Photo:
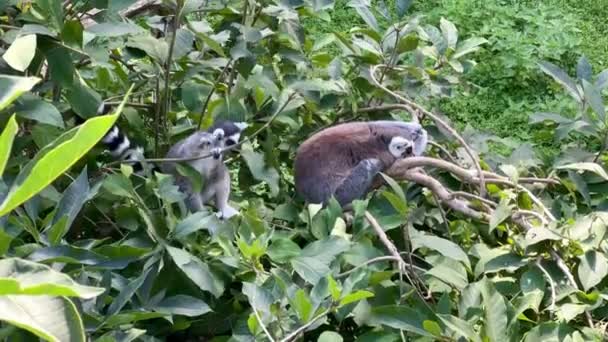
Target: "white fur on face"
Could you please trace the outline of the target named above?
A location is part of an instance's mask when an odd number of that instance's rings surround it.
[[[213,134],[216,139],[223,139],[225,135],[225,133],[223,129],[219,128],[214,130]]]
[[[412,142],[408,139],[398,136],[392,138],[390,143],[389,144],[389,152],[396,158],[402,158],[405,154],[409,147],[410,150],[412,146]]]
[[[102,140],[105,143],[109,143],[117,137],[119,132],[118,128],[115,126],[113,126],[111,130]]]

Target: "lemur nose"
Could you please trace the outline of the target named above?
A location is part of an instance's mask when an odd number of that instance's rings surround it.
[[[413,149],[411,145],[410,145],[406,147],[405,150],[405,154],[407,155],[411,155],[413,153]]]

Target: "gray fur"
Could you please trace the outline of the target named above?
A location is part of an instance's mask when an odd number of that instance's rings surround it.
[[[424,151],[428,142],[427,133],[420,124],[411,122],[387,121],[373,121],[369,122],[353,122],[330,127],[318,132],[302,143],[297,152],[294,164],[295,172],[295,183],[297,193],[309,203],[319,203],[326,204],[332,194],[344,208],[353,200],[364,197],[375,184],[382,181],[378,174],[390,168],[397,159],[402,158],[421,155]],[[404,147],[402,156],[391,152],[389,147],[396,137],[412,142],[412,148]]]
[[[343,181],[337,188],[333,195],[342,207],[350,203],[354,200],[363,197],[368,192],[375,176],[382,170],[383,166],[382,162],[374,158],[366,159],[360,162]]]

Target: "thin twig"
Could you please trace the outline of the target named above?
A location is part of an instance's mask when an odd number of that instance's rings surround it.
[[[549,308],[551,312],[550,314],[552,317],[553,313],[552,311],[555,309],[556,301],[556,291],[554,282],[551,276],[548,272],[542,265],[540,262],[540,256],[536,261],[536,265],[546,277],[550,285],[551,291],[551,304]]]
[[[365,212],[365,217],[368,222],[372,227],[382,243],[386,248],[392,256],[396,258],[399,270],[405,270],[406,264],[396,246],[391,242],[386,234],[378,222],[372,214],[368,211]],[[423,303],[430,307],[427,302],[427,298],[417,286],[416,287],[417,282],[414,282],[410,277],[408,272],[404,272],[404,275],[407,277],[409,282],[410,282]],[[432,302],[433,301],[432,297],[429,298]]]
[[[230,65],[232,61],[231,57],[226,64],[222,71],[215,80],[211,89],[204,102],[200,117],[197,125],[197,129],[200,130],[201,128],[202,120],[206,111],[211,98],[212,97],[219,82],[224,76]]]
[[[310,327],[315,324],[317,320],[326,316],[330,313],[329,309],[316,316],[307,323],[294,331],[281,340],[279,341],[282,342],[288,342],[296,338],[299,334],[303,332]]]
[[[252,311],[253,309],[254,314],[258,321],[260,326],[262,327],[262,329],[270,341],[273,342],[275,341],[271,334],[270,333],[267,329],[263,322],[261,317],[256,309],[254,305],[251,305]],[[252,302],[255,302],[253,299]]]
[[[208,153],[200,155],[191,157],[179,158],[151,158],[132,160],[120,160],[109,163],[105,166],[107,167],[124,163],[123,164],[149,162],[147,163],[163,162],[185,162],[213,157],[213,153]],[[247,137],[235,144],[221,149],[219,153],[223,153],[235,149],[239,147],[246,142],[250,141],[259,134],[266,129],[287,106],[293,99],[298,92],[293,92],[288,98],[281,108],[277,112],[273,114],[267,122],[255,132],[251,135]]]

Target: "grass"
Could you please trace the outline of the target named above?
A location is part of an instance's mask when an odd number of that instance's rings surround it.
[[[460,129],[469,124],[477,129],[505,137],[514,137],[522,141],[530,141],[546,149],[551,153],[560,149],[553,141],[528,125],[528,116],[536,111],[566,112],[570,111],[569,101],[560,88],[538,69],[537,62],[548,59],[573,73],[578,57],[583,54],[588,57],[597,73],[608,66],[608,8],[604,1],[588,0],[486,0],[417,0],[409,11],[426,15],[426,22],[436,25],[442,16],[454,22],[461,36],[484,36],[491,44],[474,57],[479,63],[472,73],[466,76],[466,80],[473,85],[471,93],[466,93],[462,87],[453,98],[436,101],[436,106],[453,120]],[[332,21],[326,22],[319,19],[307,20],[304,24],[314,36],[335,31],[347,31],[355,25],[364,23],[352,8],[348,7],[346,0],[337,0],[331,13]],[[389,11],[394,7],[392,3],[387,3]]]

